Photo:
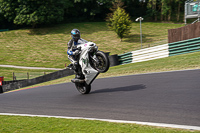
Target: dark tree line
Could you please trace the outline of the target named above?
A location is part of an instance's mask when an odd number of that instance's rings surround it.
[[[14,25],[30,26],[35,27],[41,25],[47,24],[51,24],[65,22],[73,22],[94,21],[104,21],[107,14],[111,12],[109,9],[113,6],[112,2],[117,2],[120,0],[0,0],[0,28],[9,28]],[[135,18],[140,16],[145,17],[145,20],[154,21],[183,21],[184,13],[184,0],[121,0],[124,4],[126,12],[130,14],[131,18]]]
[[[147,15],[151,17],[152,17],[153,20],[156,21],[158,20],[163,21],[163,20],[168,21],[174,20],[179,21],[181,20],[181,15],[182,17],[182,21],[183,19],[184,6],[185,0],[149,0],[147,4]]]

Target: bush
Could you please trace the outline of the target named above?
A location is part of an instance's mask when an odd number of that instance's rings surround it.
[[[120,36],[122,42],[122,38],[126,35],[130,33],[131,25],[132,22],[131,22],[129,14],[126,13],[125,10],[119,7],[118,7],[111,16],[107,19],[108,23],[108,27],[112,30],[116,32],[119,38]]]

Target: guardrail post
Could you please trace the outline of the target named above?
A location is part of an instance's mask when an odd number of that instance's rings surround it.
[[[27,79],[29,79],[29,72],[27,72]]]
[[[14,71],[13,74],[13,81],[16,81],[16,77]]]

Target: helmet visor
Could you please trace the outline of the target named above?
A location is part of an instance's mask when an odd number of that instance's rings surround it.
[[[73,35],[74,39],[80,39],[80,34],[75,34],[77,35]]]

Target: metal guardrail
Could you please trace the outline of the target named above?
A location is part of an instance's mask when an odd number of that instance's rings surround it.
[[[140,62],[145,61],[156,59],[167,57],[169,56],[168,45],[169,44],[162,44],[164,45],[160,45],[148,48],[135,51],[132,51],[132,63]]]
[[[167,57],[169,56],[168,45],[169,44],[162,44],[164,45],[160,45],[148,48],[143,49],[130,52],[123,54],[122,54],[118,56],[120,65],[124,64],[140,62],[145,61],[161,58]]]
[[[127,52],[129,53],[123,53],[125,54],[118,55],[119,63],[120,65],[130,63],[132,62],[132,52]]]
[[[200,51],[200,37],[196,38],[195,38],[182,41],[175,42],[167,44],[160,45],[148,48],[143,49],[130,52],[119,55],[118,56],[120,65],[124,64],[140,62],[145,61],[151,60],[168,57],[171,56],[183,54],[189,53],[196,52]]]
[[[13,80],[15,76],[16,80],[30,79],[31,79],[45,75],[50,73],[52,72],[30,72],[24,73],[26,72],[22,73],[14,73],[13,71]]]
[[[19,80],[9,81],[5,81],[1,82],[3,83],[1,87],[0,85],[0,93],[6,92],[9,91],[16,89],[22,88],[28,86],[36,84],[45,82],[53,80],[64,77],[69,76],[74,74],[74,71],[73,71],[69,69],[64,69],[62,70],[61,70],[54,72],[38,77],[31,79]]]
[[[169,56],[171,56],[183,54],[189,53],[196,52],[200,51],[200,37],[197,38],[189,39],[188,40],[180,41],[172,43],[169,43]]]

